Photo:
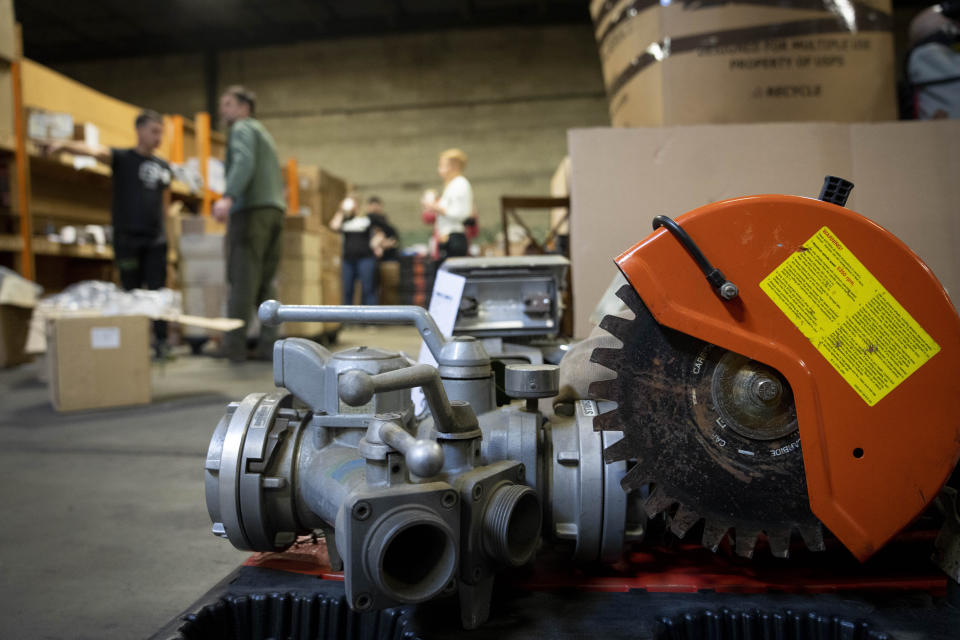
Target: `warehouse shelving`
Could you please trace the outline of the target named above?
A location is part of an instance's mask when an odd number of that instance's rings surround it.
[[[94,122],[100,130],[102,143],[108,146],[130,147],[134,144],[133,121],[140,108],[97,92],[34,62],[21,58],[10,62],[9,94],[12,105],[12,141],[0,131],[0,147],[12,147],[14,157],[11,184],[13,216],[17,233],[0,233],[0,263],[15,267],[24,275],[53,290],[89,274],[92,268],[98,273],[109,274],[113,257],[112,248],[92,245],[64,245],[48,240],[43,233],[48,226],[110,224],[111,168],[99,162],[74,166],[75,158],[69,154],[45,155],[41,147],[26,137],[27,108],[72,113],[76,122]],[[213,153],[222,158],[226,142],[221,134],[211,131],[209,114],[201,113],[192,121],[180,116],[165,116],[166,137],[158,154],[176,163],[197,155],[205,185],[209,158]],[[171,187],[171,198],[183,200],[190,210],[208,214],[217,195],[208,189],[196,194],[184,183],[175,180]],[[83,266],[76,261],[96,261],[102,263],[99,267]],[[38,261],[64,263],[37,265]]]
[[[48,237],[63,226],[109,225],[112,171],[108,165],[86,159],[79,162],[69,153],[45,154],[42,146],[26,136],[29,109],[72,114],[75,123],[91,123],[98,127],[100,143],[110,147],[131,147],[136,143],[133,122],[141,108],[101,93],[22,56],[16,48],[8,61],[0,46],[0,162],[8,162],[11,200],[10,212],[0,211],[0,265],[9,266],[53,291],[86,277],[112,279],[113,250],[108,246],[59,244]],[[202,111],[191,119],[177,114],[164,116],[164,139],[156,154],[176,164],[196,157],[204,187],[195,193],[187,184],[175,180],[171,187],[171,198],[183,201],[186,209],[208,217],[219,194],[209,189],[210,158],[225,158],[226,135],[213,130],[210,115]],[[291,158],[284,164],[289,215],[301,213],[298,162]],[[176,250],[172,244],[171,260],[176,260]],[[221,226],[211,222],[210,228]]]

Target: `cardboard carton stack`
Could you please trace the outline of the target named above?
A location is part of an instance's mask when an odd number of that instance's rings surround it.
[[[326,227],[336,212],[341,202],[348,192],[350,187],[346,181],[318,167],[301,164],[298,168],[299,192],[299,215],[305,219],[303,228],[308,231],[317,232]]]
[[[181,220],[179,243],[180,282],[183,299],[183,309],[185,314],[213,318],[225,317],[227,291],[225,241],[224,233],[211,224],[208,218],[196,216],[184,216]],[[186,337],[207,336],[207,330],[189,326],[184,329]]]
[[[285,223],[283,252],[277,280],[277,295],[279,300],[285,304],[318,305],[340,304],[340,269],[341,243],[339,234],[325,227],[312,232],[302,216],[288,216]],[[335,331],[339,325],[331,323],[284,323],[282,331],[289,336],[314,336]]]
[[[288,217],[289,221],[284,231],[282,257],[277,278],[277,297],[283,304],[306,305],[321,305],[321,244],[320,235],[313,231],[303,229],[303,220],[295,217]],[[282,325],[281,330],[285,336],[298,336],[311,337],[323,333],[323,326],[317,323],[289,322]]]
[[[339,305],[343,303],[342,296],[341,265],[342,255],[342,240],[340,234],[325,227],[320,231],[321,248],[322,294],[322,305]],[[326,333],[331,334],[336,332],[340,327],[340,323],[326,323],[324,329]]]
[[[783,2],[766,5],[725,3],[637,3],[631,0],[593,0],[591,7],[613,126],[651,126],[685,124],[790,121],[871,121],[896,119],[891,0],[865,0],[839,12],[826,3]]]

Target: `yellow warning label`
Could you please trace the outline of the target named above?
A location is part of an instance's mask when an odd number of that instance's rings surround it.
[[[759,284],[762,289],[869,406],[873,406],[938,352],[940,347],[837,237],[828,227],[824,226]]]

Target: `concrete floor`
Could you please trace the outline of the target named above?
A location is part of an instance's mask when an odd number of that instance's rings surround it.
[[[208,358],[183,355],[171,363],[153,366],[154,402],[149,406],[59,414],[50,407],[46,385],[39,381],[37,363],[0,371],[0,600],[0,638],[40,638],[127,639],[148,637],[243,561],[248,555],[212,535],[204,499],[203,464],[209,439],[228,402],[273,387],[271,364],[257,361],[238,365]],[[402,350],[415,356],[421,343],[414,329],[389,327],[373,329],[343,329],[337,349],[363,344]]]

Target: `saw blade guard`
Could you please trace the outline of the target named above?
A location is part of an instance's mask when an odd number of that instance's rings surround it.
[[[762,195],[733,199],[703,206],[675,219],[738,291],[731,299],[717,293],[683,245],[665,229],[659,229],[616,259],[616,263],[657,323],[775,369],[786,379],[793,393],[811,512],[861,560],[865,560],[928,507],[960,459],[960,319],[951,300],[929,268],[900,239],[865,217],[832,203],[796,196]]]

